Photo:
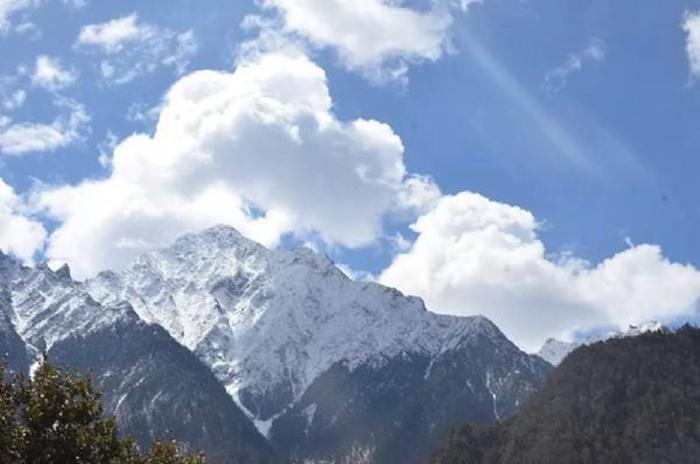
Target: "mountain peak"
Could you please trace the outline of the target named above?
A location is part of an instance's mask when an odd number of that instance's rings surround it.
[[[104,303],[113,303],[121,299],[129,300],[141,319],[161,325],[179,342],[193,351],[212,369],[234,399],[255,420],[265,422],[284,412],[323,373],[338,363],[345,363],[351,370],[360,365],[379,365],[397,357],[412,353],[433,360],[455,350],[461,350],[483,339],[501,347],[510,342],[488,319],[439,315],[426,310],[422,300],[376,283],[356,282],[350,279],[326,256],[304,247],[273,251],[245,237],[232,227],[220,225],[195,234],[184,235],[169,247],[149,253],[118,274],[102,275],[88,284],[94,297]]]
[[[225,250],[246,250],[256,253],[266,253],[268,250],[261,245],[247,238],[236,229],[227,225],[216,225],[201,232],[185,234],[176,240],[171,245],[167,246],[159,251],[148,253],[148,255],[160,254],[164,253],[184,256],[193,253],[197,255],[215,255],[219,252]]]
[[[211,237],[228,240],[249,240],[241,234],[237,229],[232,226],[224,224],[218,224],[213,226],[206,229],[198,234],[194,235],[199,235]]]
[[[72,280],[71,271],[69,266],[66,262],[64,264],[54,271],[54,274],[61,279],[67,280],[70,281]]]

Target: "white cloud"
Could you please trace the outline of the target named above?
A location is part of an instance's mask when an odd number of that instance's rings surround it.
[[[291,36],[301,37],[317,48],[329,47],[337,50],[341,63],[350,70],[358,72],[377,82],[396,80],[405,81],[408,64],[425,61],[434,61],[440,58],[449,46],[449,29],[453,21],[448,5],[456,2],[434,2],[432,9],[428,11],[418,11],[389,0],[261,0],[260,4],[265,8],[276,11],[280,23],[275,25]],[[471,1],[462,1],[461,6],[465,9]]]
[[[36,24],[30,21],[26,20],[18,24],[14,27],[14,31],[18,34],[23,35],[32,40],[39,40],[43,34]]]
[[[684,21],[682,26],[687,35],[686,46],[686,50],[691,74],[696,77],[700,77],[700,12],[694,12],[686,11],[684,15]]]
[[[23,203],[11,187],[0,178],[0,250],[14,255],[26,262],[31,262],[34,255],[43,245],[46,236],[46,232],[41,224],[25,216]]]
[[[198,44],[192,31],[179,33],[140,21],[136,12],[129,15],[102,23],[87,25],[82,28],[76,43],[77,49],[101,56],[99,68],[103,78],[108,82],[114,84],[122,84],[128,82],[141,75],[151,73],[161,67],[171,67],[181,74],[186,70],[190,60],[197,50]]]
[[[564,62],[558,67],[546,74],[545,81],[543,86],[545,91],[549,93],[556,93],[562,90],[567,84],[571,74],[581,71],[586,63],[591,62],[599,62],[605,59],[606,51],[606,42],[594,37],[584,49],[576,53],[570,54]]]
[[[32,84],[46,89],[52,91],[56,91],[72,85],[77,80],[77,73],[73,70],[63,68],[59,60],[45,55],[41,55],[37,57],[33,74],[31,77]]]
[[[40,6],[46,3],[46,0],[0,0],[0,36],[13,32],[21,34],[29,34],[32,39],[40,38],[41,32],[34,23],[27,19],[28,14],[20,14],[26,11]],[[61,0],[62,3],[76,9],[81,8],[87,4],[87,0]],[[19,16],[20,22],[17,24],[13,24],[13,20],[18,18],[15,16]]]
[[[108,131],[105,138],[98,146],[99,153],[98,160],[101,166],[105,168],[111,168],[111,158],[113,153],[119,142],[118,138],[112,131]]]
[[[75,9],[79,9],[83,8],[88,4],[88,0],[61,0],[63,3]]]
[[[8,124],[0,128],[0,154],[18,156],[33,152],[43,152],[52,151],[76,142],[82,139],[90,119],[83,106],[72,100],[56,96],[55,103],[63,113],[51,123],[21,122]]]
[[[240,66],[233,72],[200,71],[184,77],[167,93],[154,135],[136,134],[121,142],[114,150],[111,175],[105,180],[86,181],[78,185],[46,189],[38,193],[36,203],[61,223],[49,240],[48,257],[70,262],[77,275],[85,276],[108,267],[120,267],[146,249],[169,242],[180,234],[219,223],[232,224],[251,238],[273,246],[285,232],[318,238],[328,243],[355,247],[369,244],[382,234],[384,216],[389,212],[422,207],[432,189],[430,179],[409,176],[403,164],[403,143],[388,125],[372,120],[339,121],[334,115],[324,71],[303,55],[270,54]]]
[[[129,15],[102,23],[88,25],[83,27],[80,32],[78,40],[78,44],[99,46],[108,52],[116,52],[121,50],[125,44],[133,41],[142,40],[153,34],[148,25],[137,25],[138,18],[136,12]]]
[[[34,7],[38,4],[38,0],[0,0],[0,35],[9,33],[12,28],[11,20],[12,16],[26,9]]]
[[[466,11],[473,5],[479,4],[483,4],[484,0],[457,0],[458,3],[462,10]]]
[[[27,94],[24,89],[16,89],[8,93],[4,93],[0,87],[0,95],[2,99],[2,106],[4,110],[9,111],[13,111],[23,106],[26,100]]]
[[[159,114],[162,108],[160,104],[153,105],[149,106],[141,102],[135,102],[130,104],[128,108],[125,116],[128,121],[141,123],[141,124],[149,126],[153,125],[157,122]]]
[[[0,107],[7,112],[13,112],[24,105],[28,95],[26,89],[32,86],[44,88],[48,91],[51,102],[58,113],[54,120],[49,122],[23,121],[15,121],[14,118],[4,117],[4,124],[0,125],[0,155],[18,156],[33,152],[43,152],[55,150],[81,140],[88,129],[89,117],[81,104],[60,94],[61,90],[73,84],[77,78],[77,73],[72,70],[64,69],[59,60],[45,55],[39,55],[32,67],[24,65],[18,66],[16,74],[11,76],[0,76]]]
[[[22,107],[26,101],[27,93],[20,82],[19,76],[6,76],[0,76],[0,105],[4,111],[11,112]]]
[[[537,234],[538,223],[530,212],[517,207],[493,201],[477,194],[465,192],[454,196],[444,196],[433,210],[421,216],[412,227],[419,235],[409,250],[399,254],[379,278],[381,282],[425,298],[428,307],[435,311],[463,315],[480,313],[492,319],[511,338],[522,347],[534,351],[549,335],[570,336],[574,331],[606,326],[625,327],[631,324],[692,314],[700,296],[700,272],[691,266],[668,262],[657,245],[641,245],[630,247],[595,266],[569,255],[552,260]]]

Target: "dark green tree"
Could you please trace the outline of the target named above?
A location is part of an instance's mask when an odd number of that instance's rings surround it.
[[[144,464],[202,464],[205,458],[201,455],[194,455],[184,456],[177,442],[173,440],[169,440],[170,441],[157,442],[149,451],[143,463]]]

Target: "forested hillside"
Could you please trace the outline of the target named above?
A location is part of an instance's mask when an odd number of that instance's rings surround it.
[[[613,339],[580,348],[571,353],[554,372],[545,387],[514,416],[506,422],[486,427],[465,427],[452,433],[444,447],[433,459],[432,464],[541,463],[700,463],[700,330],[686,326],[674,333],[660,331],[629,338]]]

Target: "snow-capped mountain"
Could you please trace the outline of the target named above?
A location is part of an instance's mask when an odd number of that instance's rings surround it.
[[[416,462],[425,457],[456,423],[497,421],[511,415],[520,403],[543,383],[551,367],[539,358],[521,352],[487,318],[440,316],[427,310],[421,300],[374,283],[356,282],[344,275],[330,260],[307,249],[268,250],[228,227],[221,226],[182,237],[169,247],[145,254],[121,272],[106,271],[86,282],[74,282],[67,266],[54,271],[44,265],[28,268],[0,254],[0,347],[7,355],[12,369],[26,372],[44,350],[54,362],[79,371],[92,371],[107,412],[116,415],[121,427],[144,445],[170,432],[193,448],[205,450],[211,462],[269,462],[275,449],[291,460],[333,462],[361,454],[367,462]]]
[[[106,413],[116,415],[121,430],[133,436],[140,445],[147,446],[155,439],[168,438],[171,434],[193,449],[204,449],[214,463],[254,458],[260,463],[273,456],[269,446],[231,399],[209,369],[158,325],[150,325],[141,320],[128,303],[121,302],[105,306],[91,297],[83,284],[72,280],[67,266],[53,272],[45,264],[32,268],[21,265],[10,257],[0,253],[0,347],[12,370],[26,373],[45,351],[51,361],[67,368],[92,373],[93,380],[102,393]]]
[[[537,355],[554,366],[558,365],[566,356],[581,344],[574,342],[567,342],[552,338],[549,337],[537,353]]]
[[[211,370],[260,431],[302,454],[312,453],[324,439],[313,425],[324,414],[330,414],[326,429],[348,420],[362,408],[339,412],[323,411],[322,397],[334,381],[335,404],[367,400],[369,392],[398,395],[395,400],[403,405],[414,399],[426,399],[449,384],[455,398],[461,398],[460,407],[448,411],[437,402],[425,430],[447,431],[456,412],[467,415],[462,420],[488,421],[505,417],[545,379],[547,364],[518,350],[492,323],[482,317],[463,318],[429,313],[421,300],[377,284],[355,282],[342,273],[329,259],[304,248],[272,252],[228,227],[218,226],[198,234],[186,235],[167,248],[145,254],[120,273],[104,272],[85,284],[91,296],[108,307],[127,300],[142,320],[161,325],[180,343],[194,352]],[[306,423],[302,430],[308,446],[289,442],[290,430],[283,425],[302,416]],[[405,376],[404,384],[391,384],[386,377],[390,371],[394,377]],[[389,414],[389,422],[376,425],[381,427],[402,422]],[[331,440],[328,449],[342,445]],[[354,386],[360,372],[364,381]]]
[[[127,305],[104,307],[90,296],[81,284],[72,280],[69,269],[65,266],[54,272],[43,263],[33,268],[21,265],[10,257],[5,255],[0,255],[0,284],[5,292],[8,301],[4,312],[14,328],[24,341],[31,357],[36,358],[43,350],[50,350],[53,345],[67,338],[77,335],[85,335],[113,324],[121,317],[126,317],[131,310],[132,316],[136,316]]]
[[[625,331],[611,331],[586,337],[580,340],[573,342],[567,342],[551,338],[546,341],[537,354],[548,362],[554,366],[558,365],[567,355],[577,348],[583,345],[587,345],[612,338],[619,338],[639,335],[648,332],[653,332],[667,329],[664,325],[656,321],[652,321],[636,326],[631,324]]]

